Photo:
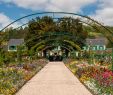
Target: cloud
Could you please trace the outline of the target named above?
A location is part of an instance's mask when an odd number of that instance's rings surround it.
[[[79,13],[83,11],[81,9],[86,6],[90,4],[94,3],[98,0],[0,0],[0,3],[5,3],[11,5],[9,4],[13,4],[17,6],[25,9],[29,9],[35,11],[61,11],[68,12],[72,12],[76,13],[79,12]],[[11,22],[14,21],[2,13],[1,16],[3,17],[0,17],[5,19],[1,20],[0,21],[1,24],[0,27],[4,27],[5,26]],[[18,24],[14,25],[15,26]]]
[[[113,25],[113,11],[112,13],[113,7],[113,1],[111,0],[0,0],[0,2],[8,4],[13,4],[17,6],[25,9],[29,9],[35,11],[62,11],[67,12],[82,13],[82,14],[85,12],[82,12],[82,8],[84,8],[84,7],[94,3],[97,3],[98,8],[96,9],[98,10],[94,11],[96,12],[91,15],[90,16],[100,22],[105,24],[106,25]]]
[[[113,1],[111,0],[100,0],[99,5],[98,3],[98,8],[95,13],[96,14],[92,14],[91,17],[97,20],[102,23],[104,23],[104,25],[113,25]]]
[[[11,19],[4,14],[5,13],[0,13],[0,29],[4,27],[11,22]]]
[[[68,12],[66,11],[71,12],[80,12],[81,11],[81,7],[83,7],[89,4],[96,2],[98,0],[1,0],[2,2],[15,4],[16,5],[19,7],[20,7],[33,10],[37,10],[50,11],[65,11]]]
[[[12,22],[14,20],[11,19],[3,13],[0,13],[0,31],[2,29]],[[8,27],[16,27],[20,25],[21,25],[22,21],[20,24],[20,22],[16,22],[18,23],[15,23]]]

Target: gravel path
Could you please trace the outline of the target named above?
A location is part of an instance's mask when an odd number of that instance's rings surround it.
[[[63,62],[49,62],[43,69],[28,82],[24,85],[16,95],[92,95],[79,81],[68,69],[64,64]]]

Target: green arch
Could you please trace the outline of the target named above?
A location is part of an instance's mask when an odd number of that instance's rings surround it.
[[[56,45],[48,45],[44,47],[40,50],[43,51],[49,48],[50,47],[56,47]],[[66,49],[71,52],[72,50],[69,48],[62,45],[61,46],[61,47]]]
[[[43,40],[33,46],[31,49],[33,52],[36,48],[40,47],[41,45],[46,45],[46,43],[50,42],[50,41],[56,41],[56,39]],[[71,45],[71,47],[76,48],[78,51],[81,51],[81,48],[79,47],[79,45],[76,44],[74,42],[66,39],[66,40],[61,40],[61,39],[57,40],[57,41],[59,41],[64,43],[65,42]],[[47,45],[49,45],[47,44]],[[52,44],[51,44],[52,45]],[[43,48],[43,47],[42,47]],[[74,49],[73,50],[74,50]]]

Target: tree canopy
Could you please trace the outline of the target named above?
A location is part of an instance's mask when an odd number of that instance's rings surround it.
[[[66,33],[69,33],[74,36],[77,40],[76,40],[72,37],[70,37],[70,39],[81,46],[84,44],[84,39],[86,39],[87,35],[87,31],[84,31],[82,23],[80,23],[80,21],[77,17],[77,19],[70,18],[72,17],[67,17],[61,18],[57,20],[55,20],[51,17],[47,16],[45,16],[41,18],[37,17],[36,19],[33,19],[29,22],[28,27],[29,32],[27,34],[25,38],[26,41],[35,37],[37,38],[32,40],[28,42],[27,41],[27,45],[29,49],[34,45],[42,40],[49,40],[49,39],[50,38],[46,37],[47,39],[45,39],[46,34],[47,36],[47,33],[51,32],[52,33],[58,33],[56,34],[63,33],[61,34]],[[60,38],[60,35],[55,35],[57,36],[53,37],[53,39],[58,38]],[[65,37],[69,38],[69,36],[67,36],[64,34],[63,37],[64,37],[67,38]],[[43,36],[45,37],[43,37],[39,39],[37,39],[41,36]],[[56,42],[55,40],[54,43]]]

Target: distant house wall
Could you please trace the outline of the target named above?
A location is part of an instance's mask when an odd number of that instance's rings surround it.
[[[82,48],[84,49],[82,50],[96,50],[94,51],[99,50],[106,50],[106,39],[104,38],[99,38],[91,39],[87,38],[86,41],[86,46]]]
[[[24,44],[24,39],[10,39],[8,43],[8,51],[17,51],[17,46]]]
[[[90,45],[83,47],[83,50],[92,50],[96,51],[97,50],[106,50],[106,45],[99,45],[89,46]]]

